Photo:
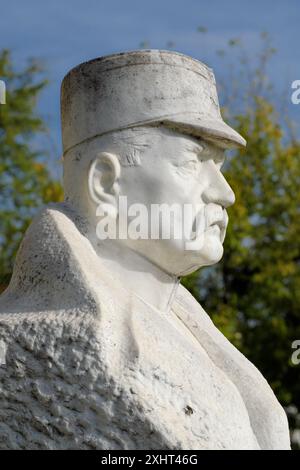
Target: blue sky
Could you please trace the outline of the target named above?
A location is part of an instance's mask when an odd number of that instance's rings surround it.
[[[35,0],[12,0],[8,1],[1,0],[0,33],[0,48],[12,48],[15,63],[22,66],[28,57],[40,58],[43,62],[50,84],[43,94],[39,104],[39,111],[47,121],[50,132],[45,142],[52,155],[51,167],[59,174],[57,162],[61,153],[59,103],[59,92],[61,80],[70,68],[83,61],[99,56],[126,50],[138,49],[142,41],[147,41],[151,48],[168,49],[168,41],[174,41],[174,50],[188,54],[205,62],[215,70],[216,78],[222,75],[222,63],[214,51],[223,48],[230,38],[240,37],[249,54],[254,54],[259,50],[260,42],[259,35],[261,31],[268,31],[278,52],[272,60],[270,73],[276,87],[289,102],[290,85],[293,80],[300,79],[300,0],[254,0],[250,1],[224,0],[154,0],[150,1],[124,0],[53,0],[49,1]],[[300,121],[300,106],[290,105],[288,109],[293,119]],[[197,26],[205,26],[209,31],[205,34],[200,34],[197,30]]]

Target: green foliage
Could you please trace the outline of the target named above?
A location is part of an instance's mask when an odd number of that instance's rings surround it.
[[[35,111],[38,96],[47,83],[40,78],[41,71],[37,63],[30,62],[23,71],[16,71],[12,63],[9,51],[3,49],[0,53],[0,78],[5,81],[7,90],[6,105],[0,105],[0,292],[6,287],[11,275],[14,257],[22,236],[36,209],[46,202],[60,199],[62,195],[61,186],[56,182],[51,180],[41,152],[34,149],[33,138],[39,133],[45,131],[44,123]]]
[[[277,114],[269,94],[270,89],[264,66],[274,52],[268,45],[260,57],[262,66],[255,69],[250,82],[240,81],[240,104],[228,100],[225,113],[233,125],[247,140],[247,148],[233,153],[230,157],[225,174],[236,195],[236,203],[228,211],[230,221],[224,246],[224,257],[218,265],[200,271],[184,279],[185,284],[208,311],[217,327],[258,367],[269,382],[281,403],[287,407],[293,405],[300,411],[300,391],[299,366],[291,364],[292,342],[300,337],[300,142],[292,138],[288,128],[282,124],[282,117]]]

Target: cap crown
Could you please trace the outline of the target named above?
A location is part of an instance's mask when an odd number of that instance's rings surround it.
[[[212,121],[221,119],[214,75],[211,69],[202,63],[185,55],[169,51],[151,50],[143,50],[117,54],[96,59],[81,64],[70,71],[63,80],[61,92],[61,108],[63,147],[65,152],[76,145],[88,139],[113,131],[124,128],[171,119],[177,116],[194,114],[199,119],[204,118]]]

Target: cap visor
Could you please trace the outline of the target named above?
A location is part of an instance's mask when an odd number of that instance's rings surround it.
[[[246,141],[242,136],[223,121],[221,117],[218,119],[205,119],[202,115],[185,114],[183,115],[170,116],[159,119],[159,122],[180,131],[196,137],[203,137],[208,140],[223,148],[227,148],[246,147]]]

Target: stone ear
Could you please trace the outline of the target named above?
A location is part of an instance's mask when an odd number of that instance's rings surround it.
[[[101,151],[91,163],[88,176],[88,189],[90,197],[97,205],[105,203],[114,204],[119,193],[119,181],[121,169],[118,157],[113,154]]]

